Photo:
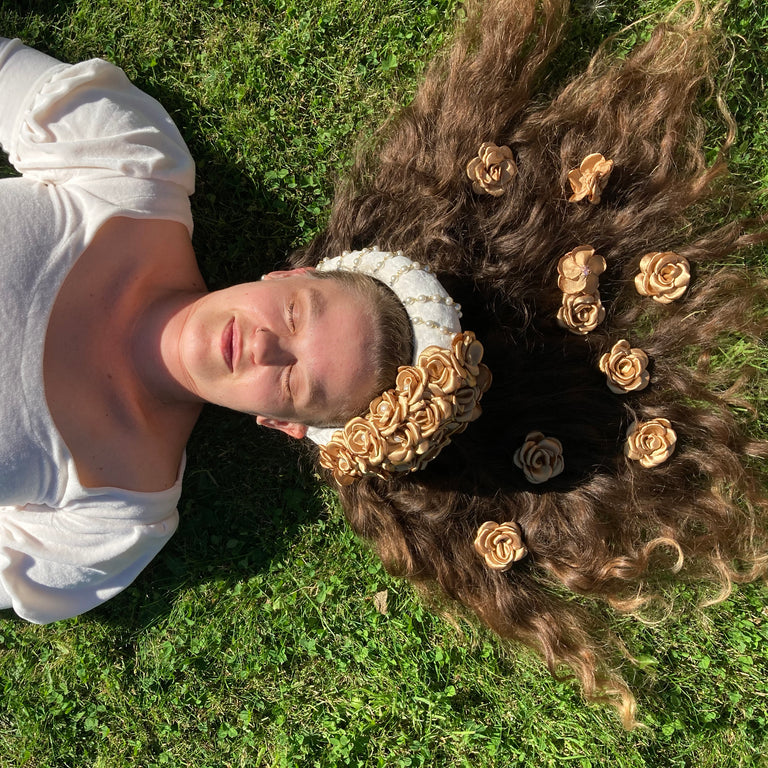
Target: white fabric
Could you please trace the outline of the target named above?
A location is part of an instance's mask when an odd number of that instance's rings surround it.
[[[183,463],[174,487],[158,493],[141,493],[112,488],[85,488],[79,482],[73,459],[51,419],[43,387],[43,352],[48,319],[61,283],[101,226],[113,216],[175,220],[192,228],[189,200],[194,188],[194,165],[181,136],[162,106],[130,84],[121,69],[96,59],[70,67],[14,41],[0,39],[0,144],[22,176],[0,180],[0,511],[0,608],[12,607],[22,617],[39,624],[77,615],[103,602],[128,586],[175,532]]]

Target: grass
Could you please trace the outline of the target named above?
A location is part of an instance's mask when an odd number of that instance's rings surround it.
[[[6,611],[0,618],[0,767],[5,768],[220,766],[526,766],[728,768],[767,765],[768,729],[768,612],[762,585],[742,587],[727,602],[703,612],[694,607],[703,594],[679,587],[672,617],[653,627],[616,615],[610,622],[637,662],[623,667],[638,697],[640,717],[647,727],[626,734],[610,710],[587,706],[570,682],[553,680],[529,652],[504,647],[483,631],[465,625],[460,632],[424,609],[407,584],[392,579],[345,527],[332,492],[321,485],[281,436],[255,429],[245,417],[210,409],[192,438],[178,535],[129,589],[96,611],[52,626],[32,627]],[[445,38],[459,5],[455,0],[96,0],[0,2],[1,34],[18,37],[66,61],[101,55],[115,62],[170,110],[199,163],[195,245],[211,288],[259,276],[323,226],[336,178],[343,173],[358,134],[370,132],[395,105],[406,102],[425,62]],[[768,187],[768,103],[763,82],[768,70],[768,13],[757,0],[733,0],[724,21],[735,39],[733,65],[719,75],[742,129],[731,157],[734,172],[755,190]],[[560,63],[582,62],[603,36],[650,12],[671,7],[668,0],[583,1]],[[717,364],[766,370],[767,352],[735,342]],[[751,264],[763,266],[764,254],[752,253]],[[386,593],[387,613],[379,612],[377,603]]]

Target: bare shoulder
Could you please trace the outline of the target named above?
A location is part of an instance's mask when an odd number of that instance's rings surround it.
[[[157,219],[139,219],[127,217],[114,217],[103,225],[79,261],[85,264],[85,269],[100,262],[104,256],[110,269],[126,269],[145,277],[150,274],[155,286],[173,285],[194,290],[204,288],[187,227],[179,222]]]

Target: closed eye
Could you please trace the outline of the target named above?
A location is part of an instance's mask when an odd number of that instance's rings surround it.
[[[284,395],[287,400],[292,400],[293,398],[290,381],[294,365],[290,365],[285,367],[283,374],[281,378],[282,379],[281,384]]]
[[[288,326],[290,331],[295,332],[294,312],[295,304],[294,300],[291,300],[288,307]]]

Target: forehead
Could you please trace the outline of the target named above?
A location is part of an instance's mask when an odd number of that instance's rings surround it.
[[[344,421],[351,416],[364,410],[376,394],[375,345],[374,312],[368,300],[356,290],[334,280],[315,278],[301,275],[296,277],[296,285],[306,304],[308,342],[305,363],[312,382],[312,391],[310,399],[310,419],[324,422],[336,420]]]

